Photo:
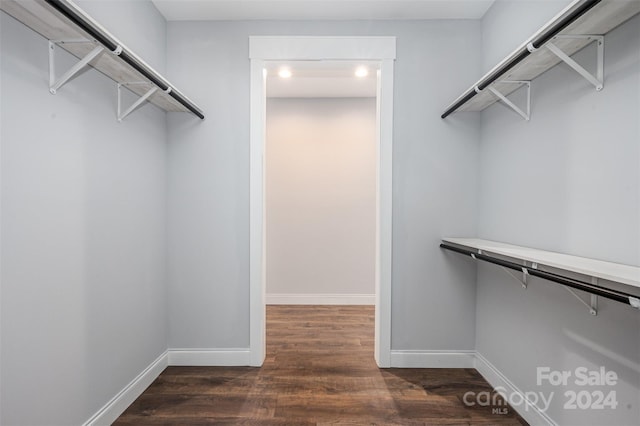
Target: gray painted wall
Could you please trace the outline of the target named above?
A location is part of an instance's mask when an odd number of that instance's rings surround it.
[[[482,19],[482,64],[483,72],[487,72],[503,59],[517,48],[526,40],[570,4],[574,0],[496,0]]]
[[[599,92],[567,66],[561,65],[545,73],[532,83],[532,118],[528,123],[501,105],[492,106],[482,114],[480,217],[479,236],[483,238],[640,266],[640,131],[638,119],[640,115],[640,16],[608,34],[605,43],[605,89]],[[490,265],[479,264],[478,271],[476,349],[523,391],[556,392],[548,415],[560,424],[637,424],[640,417],[640,312],[617,302],[600,299],[598,316],[592,317],[586,308],[564,289],[552,283],[534,279],[526,290],[502,271]],[[513,19],[527,27],[529,16],[534,22],[534,30],[546,22],[553,12],[547,17],[518,13],[509,2],[496,2],[483,21],[484,41],[496,40],[484,47],[490,58],[494,51],[503,51],[498,35],[515,32]],[[601,365],[617,373],[621,381],[614,387],[578,387],[570,380],[568,386],[537,386],[536,367],[574,371],[581,366],[596,371]],[[616,390],[619,407],[615,410],[567,410],[562,407],[567,400],[564,391]],[[588,48],[574,57],[583,63],[593,64],[594,50]]]
[[[111,0],[74,0],[74,2],[94,18],[117,38],[145,61],[149,65],[161,74],[165,75],[166,65],[166,22],[164,17],[149,0],[119,0],[115,2]]]
[[[376,175],[376,98],[370,98],[278,98],[267,100],[266,133],[265,211],[266,241],[266,294],[346,294],[375,295]]]
[[[1,243],[1,423],[9,425],[61,425],[82,424],[127,385],[166,349],[165,240],[166,114],[152,106],[143,107],[121,123],[116,122],[116,83],[91,69],[64,86],[55,97],[48,92],[48,41],[4,13],[0,13],[1,40],[1,188],[2,192]],[[163,68],[165,23],[150,2],[87,3],[97,19],[106,18],[115,35],[131,41],[131,47],[140,46],[142,56],[149,53],[154,67]],[[58,58],[60,71],[74,63],[63,53]]]
[[[462,266],[442,253],[437,244],[444,235],[473,235],[476,231],[479,116],[469,115],[444,121],[439,118],[441,112],[480,72],[480,21],[332,22],[172,22],[168,24],[168,74],[207,111],[208,119],[198,125],[183,117],[169,115],[169,272],[168,276],[170,347],[207,348],[246,348],[249,344],[248,212],[249,188],[249,77],[248,36],[253,35],[389,35],[397,37],[397,60],[395,64],[394,131],[392,349],[473,349],[475,312],[475,266]]]

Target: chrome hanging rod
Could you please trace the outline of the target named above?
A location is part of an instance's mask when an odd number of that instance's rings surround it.
[[[466,249],[442,243],[439,247],[462,254],[467,255],[475,259],[481,260],[520,272],[526,270],[529,275],[534,276],[566,286],[580,290],[633,306],[638,309],[637,303],[638,297],[621,291],[605,288],[594,284],[548,272],[537,269],[529,268],[519,264],[490,256],[483,253],[479,253]]]
[[[48,4],[112,52],[118,55],[121,59],[163,91],[166,92],[173,98],[198,117],[204,119],[204,112],[199,108],[183,94],[164,80],[157,72],[152,69],[134,54],[123,47],[121,43],[105,30],[93,21],[76,6],[72,3],[64,0],[43,0]]]
[[[498,67],[487,75],[477,84],[466,92],[445,111],[441,116],[442,120],[448,116],[470,100],[480,92],[486,88],[543,45],[572,23],[582,16],[596,5],[603,0],[583,0],[565,14],[549,25],[547,29],[511,55],[511,57]]]

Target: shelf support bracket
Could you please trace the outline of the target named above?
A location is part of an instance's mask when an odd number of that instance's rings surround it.
[[[523,289],[527,288],[529,273],[528,268],[525,260],[525,264],[521,267],[522,272],[522,276],[520,277],[513,273],[510,269],[500,266],[500,268],[521,284]],[[534,262],[532,262],[530,269],[537,269],[538,265]],[[473,252],[469,255],[475,260],[478,260]],[[483,254],[481,249],[478,249],[478,254]]]
[[[117,85],[118,93],[117,116],[118,122],[120,122],[147,101],[147,99],[155,93],[158,89],[158,87],[154,86],[143,95],[139,98],[128,108],[122,113],[122,87],[135,84],[149,84],[143,82],[141,83],[120,83]]]
[[[67,41],[49,41],[49,90],[51,94],[56,94],[59,89],[66,83],[80,72],[91,61],[106,49],[102,46],[97,46],[83,58],[82,58],[58,79],[56,79],[55,72],[55,48],[58,43],[91,43],[87,40],[69,40]]]
[[[560,35],[562,36],[557,36],[552,40],[559,39],[587,39],[596,42],[597,52],[596,75],[592,74],[570,57],[551,41],[548,42],[545,46],[549,50],[593,85],[597,91],[601,91],[603,89],[604,77],[604,36],[598,35]]]
[[[523,267],[522,270],[522,277],[519,277],[508,269],[504,267],[501,267],[501,269],[511,276],[514,280],[519,281],[522,286],[522,288],[526,289],[527,287],[527,278],[529,274],[527,269]]]
[[[566,286],[562,286],[569,292],[578,300],[584,305],[588,308],[591,315],[596,316],[598,312],[598,296],[594,294],[590,294],[590,298],[589,302],[586,301],[577,294],[572,288]],[[594,285],[598,285],[598,278],[593,276],[591,280]]]
[[[578,300],[589,309],[591,315],[596,316],[598,307],[597,306],[598,296],[596,295],[591,295],[590,298],[591,296],[590,302],[588,302],[584,300],[572,289],[568,287],[564,286],[565,289],[569,292]]]
[[[528,121],[530,120],[530,93],[531,85],[530,81],[522,81],[502,80],[498,82],[501,84],[514,84],[523,85],[523,87],[526,87],[527,92],[526,107],[526,111],[524,111],[496,89],[493,85],[488,87],[488,88],[495,96],[519,115],[524,119]]]
[[[526,289],[528,285],[528,277],[530,276],[529,271],[529,267],[527,266],[525,262],[521,269],[523,275],[519,276],[513,273],[510,269],[500,266],[502,270],[509,274],[512,278],[520,283],[523,289]],[[530,269],[537,269],[537,263],[531,263]]]

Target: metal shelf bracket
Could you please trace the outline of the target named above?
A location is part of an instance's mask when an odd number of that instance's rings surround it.
[[[499,267],[522,285],[522,288],[526,289],[528,284],[529,268],[534,269],[538,269],[538,264],[533,261],[529,267],[525,261],[521,269],[522,273],[521,277],[517,275],[509,269],[503,266]],[[571,288],[567,286],[562,286],[589,309],[591,315],[596,316],[598,312],[598,296],[591,293],[589,303],[582,298]],[[598,286],[598,278],[592,276],[591,283]],[[475,255],[471,254],[471,257],[477,260]],[[482,254],[482,250],[478,250],[478,254]],[[640,299],[637,307],[640,309]]]
[[[590,301],[588,302],[579,296],[574,290],[566,286],[562,286],[584,305],[588,308],[591,315],[596,316],[598,312],[598,296],[593,294],[590,295]],[[593,285],[598,285],[598,277],[592,277],[591,281]]]
[[[148,90],[145,94],[140,97],[130,106],[122,113],[122,86],[126,87],[132,85],[149,85],[149,83],[143,82],[135,82],[133,83],[118,83],[117,88],[118,95],[117,110],[117,118],[118,122],[123,122],[121,121],[141,106],[151,96],[159,89],[155,86]],[[171,88],[167,89],[167,93],[171,91]]]
[[[503,268],[523,273],[523,281],[527,280],[529,275],[562,285],[582,303],[589,308],[590,313],[595,316],[598,312],[598,297],[604,297],[630,306],[636,309],[640,309],[640,299],[637,295],[606,286],[600,286],[598,278],[590,274],[591,282],[584,281],[580,279],[539,269],[535,262],[528,261],[521,256],[514,256],[524,264],[516,263],[512,261],[503,259],[498,256],[483,253],[484,248],[474,247],[475,243],[468,244],[469,248],[457,247],[467,245],[464,239],[460,244],[454,239],[444,239],[440,246],[441,248],[469,256],[476,260],[482,261],[499,266]],[[589,302],[584,300],[571,290],[576,289],[586,292],[590,298]],[[571,268],[564,268],[560,265],[559,269],[569,271]],[[519,277],[514,274],[509,274],[519,281]],[[623,279],[615,280],[624,284]],[[504,255],[508,257],[515,257],[510,254]]]
[[[521,277],[517,275],[509,269],[503,266],[497,265],[504,271],[515,280],[519,282],[522,286],[522,288],[527,289],[529,273],[529,268],[534,270],[538,268],[538,264],[532,261],[530,266],[527,266],[527,261],[524,261],[524,265],[521,267],[522,273]],[[594,294],[590,294],[590,300],[587,302],[581,297],[571,288],[567,286],[562,286],[584,305],[588,308],[591,315],[596,316],[598,312],[598,296]],[[630,297],[630,305],[640,310],[640,300],[636,299],[637,305],[636,307],[633,302]],[[592,277],[591,281],[593,285],[598,285],[598,277]],[[470,256],[475,260],[477,260],[475,254],[471,253]],[[478,254],[483,254],[482,250],[478,250]]]
[[[513,273],[510,269],[500,266],[500,268],[517,281],[522,285],[522,288],[526,289],[528,284],[529,271],[525,261],[521,269],[522,273],[521,277],[520,277]],[[538,267],[537,263],[532,262],[530,268],[535,269]],[[478,260],[473,252],[469,255],[475,260]],[[479,249],[477,254],[481,255],[484,253]]]
[[[51,94],[56,94],[59,89],[71,79],[77,75],[84,68],[95,58],[102,53],[105,49],[104,47],[99,45],[81,59],[58,79],[56,79],[55,66],[55,49],[58,44],[71,43],[93,43],[92,41],[84,39],[78,40],[49,40],[49,90]]]
[[[548,49],[569,66],[577,72],[593,85],[597,91],[601,91],[603,89],[604,79],[604,36],[600,35],[558,35],[548,42],[545,46]],[[597,53],[596,72],[595,76],[588,71],[569,56],[553,43],[553,41],[558,39],[587,39],[596,42]]]
[[[529,271],[525,261],[521,269],[523,275],[519,276],[513,273],[510,269],[500,266],[503,271],[504,271],[521,284],[522,288],[526,289],[528,285]],[[538,265],[532,262],[530,268],[533,269],[537,269]]]
[[[497,83],[502,84],[514,84],[523,85],[526,89],[527,94],[526,97],[526,112],[516,105],[494,87],[496,85],[492,85],[487,88],[489,90],[501,101],[524,119],[528,121],[530,120],[531,81],[522,81],[502,80]]]

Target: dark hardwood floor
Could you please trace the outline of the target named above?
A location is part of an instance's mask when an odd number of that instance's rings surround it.
[[[509,406],[506,414],[493,414],[492,409],[498,408],[504,411],[504,406],[495,407],[465,406],[463,396],[467,391],[484,392],[493,390],[475,369],[378,369],[373,358],[374,312],[370,306],[267,306],[267,356],[263,367],[168,367],[140,397],[116,421],[115,425],[194,425],[217,424],[274,425],[325,425],[332,424],[355,425],[517,425],[526,424]]]

